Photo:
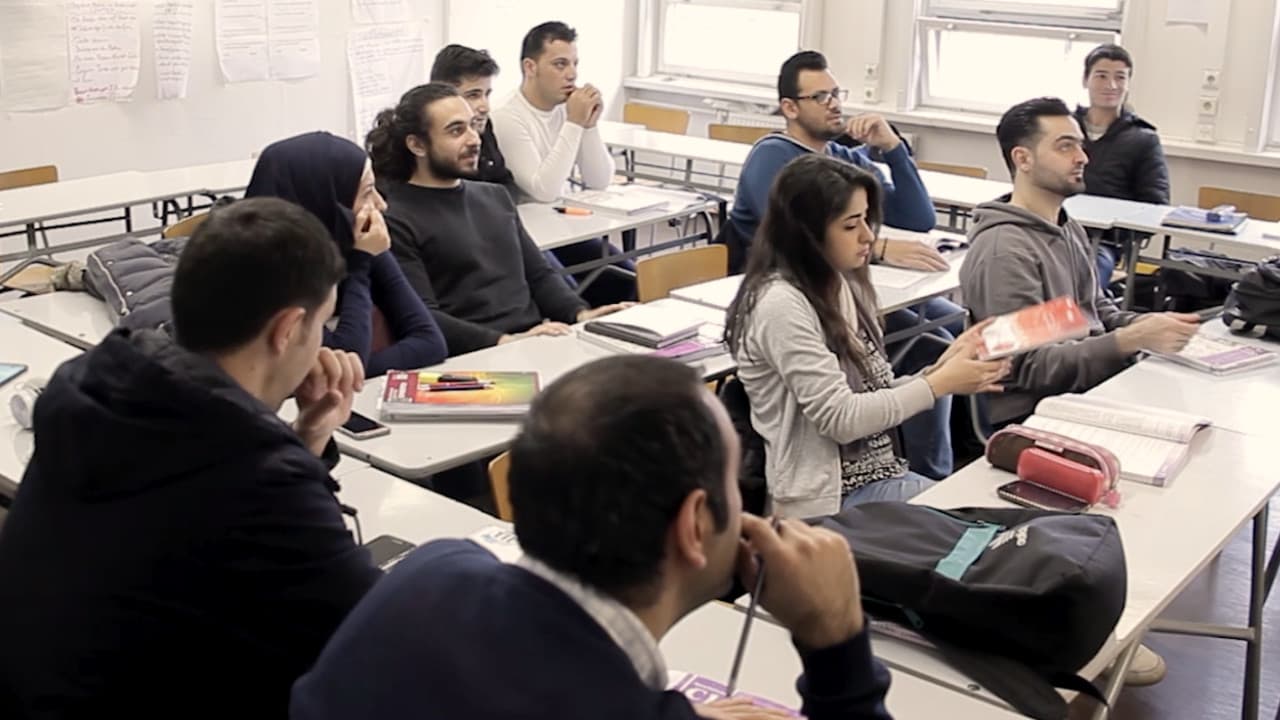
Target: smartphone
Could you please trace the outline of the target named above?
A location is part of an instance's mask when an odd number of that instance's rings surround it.
[[[338,431],[356,440],[364,440],[384,436],[390,433],[389,427],[356,412],[352,411],[347,421],[339,427]]]
[[[1027,507],[1045,510],[1065,512],[1084,512],[1090,506],[1086,502],[1025,481],[1017,480],[1001,486],[996,490],[999,497],[1008,501]]]
[[[389,535],[382,535],[370,540],[364,547],[369,551],[371,558],[375,565],[384,570],[388,570],[417,546],[411,542]]]
[[[21,375],[28,370],[28,366],[24,364],[12,363],[0,363],[0,386],[3,386],[15,378]]]

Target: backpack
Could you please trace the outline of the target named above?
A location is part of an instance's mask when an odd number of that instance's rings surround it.
[[[1274,257],[1258,263],[1255,268],[1247,272],[1235,283],[1226,299],[1222,316],[1223,322],[1229,326],[1233,332],[1280,340],[1280,258]]]
[[[872,617],[905,625],[936,646],[944,657],[1025,714],[1038,718],[1066,718],[1068,706],[1054,686],[1079,690],[1101,700],[1101,692],[1075,674],[1091,661],[1109,638],[1125,607],[1126,567],[1118,530],[1112,518],[1103,515],[1062,513],[1020,508],[970,508],[947,511],[899,502],[866,503],[811,522],[839,533],[847,539],[858,563],[864,608]]]

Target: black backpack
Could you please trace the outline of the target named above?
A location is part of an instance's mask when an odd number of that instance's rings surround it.
[[[872,617],[905,625],[936,646],[944,657],[1025,714],[1038,718],[1066,718],[1068,707],[1054,686],[1078,690],[1101,700],[1101,692],[1075,674],[1092,660],[1110,636],[1124,608],[1127,587],[1124,555],[1117,527],[1111,517],[1013,508],[970,508],[946,511],[898,502],[867,503],[812,522],[840,533],[848,540],[857,560],[864,607]]]
[[[1275,339],[1280,339],[1280,258],[1268,258],[1246,273],[1236,282],[1225,302],[1222,319],[1234,332]]]

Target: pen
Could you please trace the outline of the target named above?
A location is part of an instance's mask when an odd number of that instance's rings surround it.
[[[584,208],[574,207],[556,206],[552,208],[557,212],[565,215],[580,216],[588,216],[593,214],[591,210]]]
[[[445,391],[461,391],[482,390],[490,388],[494,385],[491,381],[476,381],[472,382],[457,382],[433,383],[426,385],[426,390],[434,392]]]
[[[744,656],[751,626],[755,615],[759,597],[762,590],[765,572],[763,559],[760,559],[758,566],[756,583],[750,597],[746,616],[727,684],[726,698],[732,697],[736,689],[739,673]],[[775,517],[772,524],[776,531],[779,523]]]

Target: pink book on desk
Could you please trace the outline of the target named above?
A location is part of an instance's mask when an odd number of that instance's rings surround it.
[[[668,689],[680,692],[686,696],[692,704],[697,705],[709,703],[727,698],[727,688],[724,684],[702,675],[669,671]],[[734,693],[734,697],[745,697],[751,699],[754,704],[760,707],[781,710],[794,717],[802,717],[796,709],[787,707],[771,700],[755,695],[739,691]]]

